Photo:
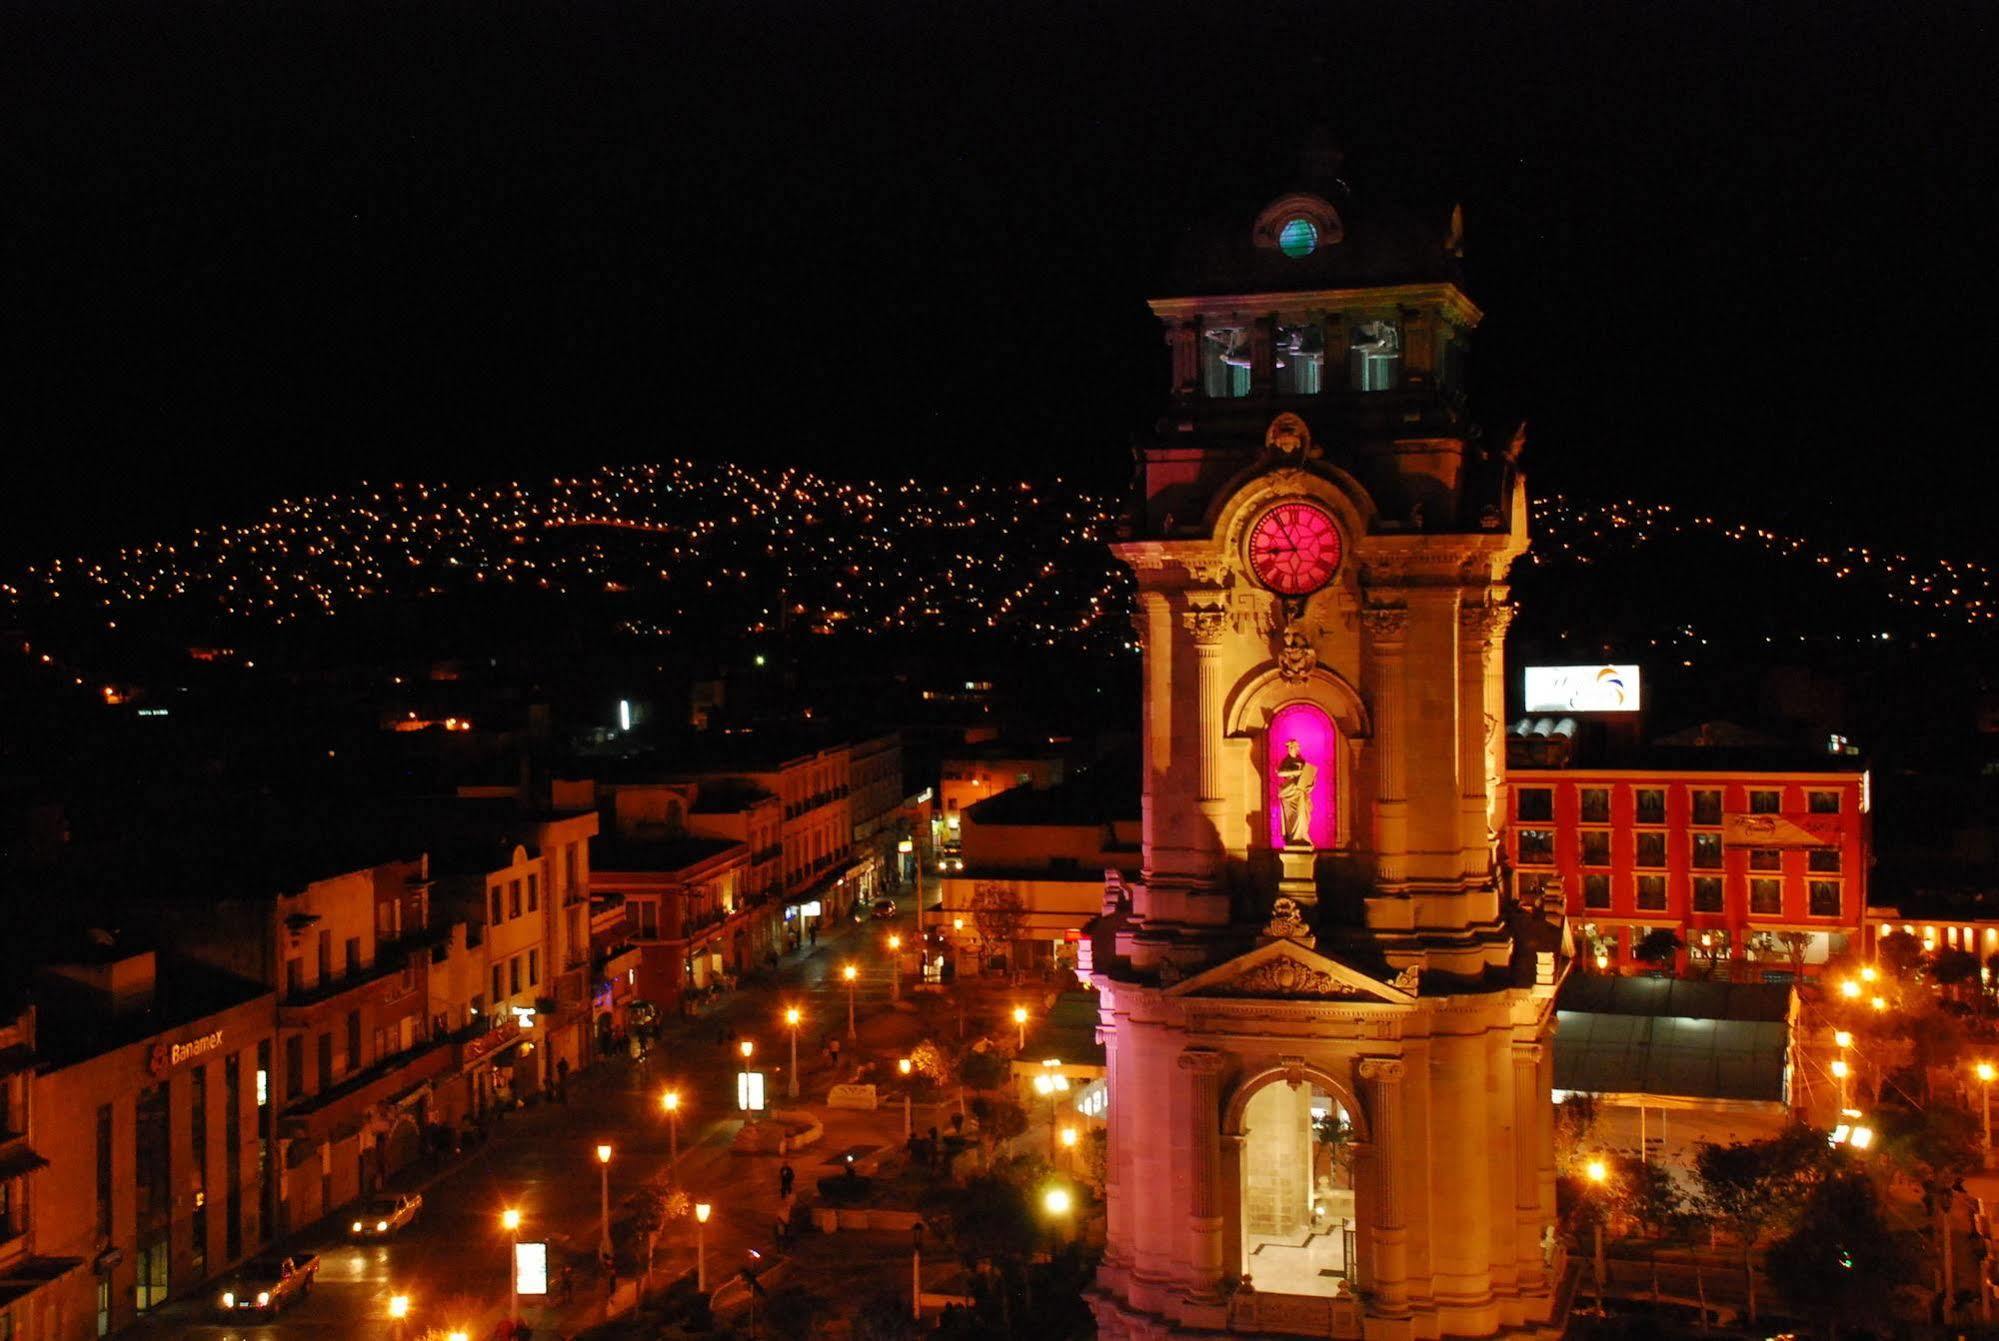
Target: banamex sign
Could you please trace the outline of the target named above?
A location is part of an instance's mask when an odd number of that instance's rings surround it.
[[[161,1041],[154,1045],[149,1058],[149,1069],[155,1077],[163,1077],[174,1069],[185,1063],[220,1049],[224,1035],[221,1029],[183,1042],[170,1044]]]

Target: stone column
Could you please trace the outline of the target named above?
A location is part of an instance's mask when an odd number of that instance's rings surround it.
[[[1361,617],[1367,643],[1366,680],[1373,723],[1372,748],[1377,780],[1373,835],[1378,883],[1389,888],[1400,884],[1406,876],[1408,816],[1403,749],[1403,675],[1408,619],[1407,606],[1377,604],[1364,607]]]
[[[1373,1215],[1374,1274],[1371,1313],[1386,1317],[1402,1317],[1408,1314],[1407,1232],[1400,1188],[1402,1166],[1408,1154],[1403,1131],[1402,1084],[1406,1065],[1398,1058],[1369,1058],[1359,1061],[1357,1069],[1370,1122],[1374,1147],[1375,1185],[1372,1199]]]
[[[1227,612],[1215,607],[1197,606],[1182,616],[1192,637],[1196,653],[1198,713],[1198,805],[1201,813],[1200,858],[1201,873],[1211,880],[1218,879],[1223,865],[1223,845],[1220,832],[1226,810],[1222,774],[1222,712],[1220,674],[1221,641],[1227,626]]]
[[[1540,1166],[1544,1154],[1537,1148],[1542,1129],[1539,1090],[1542,1044],[1517,1042],[1512,1045],[1514,1100],[1513,1128],[1515,1134],[1513,1156],[1518,1284],[1522,1294],[1545,1291],[1546,1275],[1539,1246],[1541,1227],[1540,1192]]]
[[[1136,599],[1137,608],[1132,621],[1141,645],[1145,708],[1141,720],[1142,784],[1141,807],[1142,847],[1149,860],[1159,836],[1157,829],[1158,801],[1154,794],[1154,782],[1172,763],[1167,745],[1171,734],[1169,715],[1171,710],[1173,638],[1167,597],[1159,591],[1141,590]],[[1142,873],[1141,882],[1150,882],[1150,868]]]
[[[1225,1054],[1209,1049],[1186,1049],[1178,1056],[1178,1066],[1187,1078],[1191,1121],[1190,1163],[1188,1208],[1190,1237],[1190,1294],[1200,1302],[1215,1303],[1222,1299],[1221,1281],[1224,1267],[1222,1236],[1224,1222],[1221,1181],[1220,1086]]]

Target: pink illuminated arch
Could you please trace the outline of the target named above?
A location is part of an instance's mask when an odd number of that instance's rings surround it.
[[[1302,756],[1318,769],[1312,800],[1309,832],[1314,848],[1325,849],[1337,847],[1337,798],[1339,730],[1325,711],[1311,702],[1295,701],[1281,707],[1273,714],[1266,736],[1265,779],[1269,837],[1272,847],[1284,846],[1283,817],[1275,766],[1287,754],[1287,741],[1298,740]]]

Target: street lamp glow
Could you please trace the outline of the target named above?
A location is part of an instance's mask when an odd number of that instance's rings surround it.
[[[1876,980],[1878,976],[1878,970],[1870,964],[1860,969],[1860,976],[1862,980],[1870,983]]]
[[[907,1057],[899,1059],[898,1068],[901,1074],[906,1077],[911,1074],[913,1067],[911,1059]]]
[[[1854,1126],[1851,1131],[1849,1137],[1849,1144],[1856,1149],[1865,1149],[1870,1146],[1874,1135],[1870,1127],[1862,1126]]]
[[[502,1212],[502,1225],[504,1229],[510,1232],[517,1230],[521,1224],[522,1217],[518,1210],[509,1208]]]
[[[1837,1078],[1844,1079],[1849,1075],[1850,1069],[1847,1062],[1843,1058],[1834,1060],[1831,1064],[1831,1073]]]
[[[1999,1076],[1999,1070],[1995,1070],[1993,1063],[1982,1061],[1976,1064],[1975,1071],[1978,1079],[1982,1082],[1989,1083]]]
[[[1871,1007],[1878,1012],[1883,1012],[1887,1010],[1888,1006],[1888,1001],[1883,997],[1878,995],[1871,998]]]
[[[610,1144],[600,1144],[595,1147],[595,1154],[601,1164],[608,1165],[612,1157],[613,1149]]]
[[[447,1333],[446,1341],[470,1341],[469,1333],[465,1330],[461,1329],[456,1329]]]
[[[1585,1173],[1590,1182],[1601,1185],[1607,1180],[1608,1170],[1606,1162],[1600,1158],[1592,1158],[1585,1166]]]
[[[1025,1023],[1028,1017],[1028,1012],[1025,1007],[1015,1007],[1012,1013],[1013,1020],[1017,1025]]]
[[[680,1105],[680,1097],[677,1091],[669,1090],[661,1094],[661,1105],[663,1110],[671,1114],[677,1112]]]
[[[794,1028],[800,1024],[802,1017],[801,1011],[794,1006],[785,1010],[785,1023]]]
[[[1862,988],[1858,981],[1850,979],[1840,982],[1840,992],[1849,999],[1858,999],[1862,994]]]
[[[1052,1215],[1066,1215],[1072,1210],[1072,1198],[1068,1189],[1061,1187],[1051,1187],[1044,1193],[1042,1201],[1044,1210]]]
[[[1074,1147],[1078,1139],[1078,1133],[1074,1127],[1063,1127],[1060,1132],[1060,1140],[1062,1145],[1066,1147]]]
[[[843,966],[842,973],[842,979],[848,982],[852,982],[858,977],[858,971],[856,966],[850,963]]]
[[[694,1208],[694,1212],[697,1222],[704,1224],[708,1222],[712,1213],[712,1206],[708,1203],[697,1203]]]
[[[1834,1040],[1837,1046],[1842,1049],[1850,1047],[1852,1043],[1852,1034],[1844,1030],[1835,1031]]]
[[[964,928],[964,921],[962,917],[953,917],[953,930],[956,932],[962,932]]]
[[[754,1044],[752,1040],[746,1038],[740,1041],[739,1048],[742,1057],[747,1061],[753,1056],[754,1050]]]
[[[901,937],[897,934],[891,934],[888,938],[888,946],[892,952],[899,951],[901,947]]]
[[[394,1320],[401,1320],[407,1318],[409,1311],[410,1301],[407,1295],[398,1294],[391,1297],[388,1303],[388,1316]]]

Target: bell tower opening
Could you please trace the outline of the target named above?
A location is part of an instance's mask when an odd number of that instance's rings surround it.
[[[1243,1270],[1257,1290],[1282,1294],[1332,1296],[1355,1280],[1356,1219],[1351,1154],[1351,1118],[1339,1100],[1316,1085],[1273,1083],[1254,1093],[1245,1109],[1240,1192]]]

